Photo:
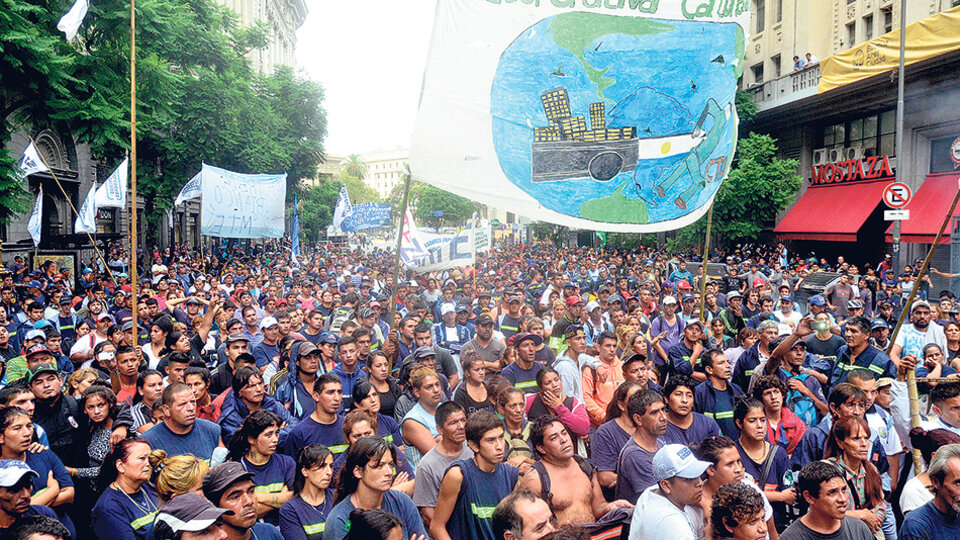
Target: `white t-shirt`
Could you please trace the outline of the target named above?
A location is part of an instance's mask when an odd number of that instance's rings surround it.
[[[688,505],[682,510],[662,495],[658,485],[654,485],[646,489],[639,497],[633,513],[629,540],[702,540],[704,536],[704,518],[702,510]]]
[[[933,499],[933,495],[929,491],[918,478],[914,477],[907,481],[904,485],[900,499],[900,504],[901,508],[904,513],[917,509]]]
[[[798,312],[794,310],[788,315],[784,314],[781,309],[773,313],[780,323],[789,323],[791,326],[791,328],[795,328],[800,322],[802,317]]]
[[[923,349],[927,344],[934,343],[940,346],[941,351],[946,351],[947,344],[945,335],[942,327],[932,321],[922,333],[912,324],[903,326],[894,344],[899,345],[902,349],[900,355],[902,357],[909,354],[912,354],[921,359]]]
[[[107,340],[107,338],[98,336],[96,332],[90,332],[78,340],[71,348],[69,356],[73,356],[75,354],[85,354],[90,352],[98,344]]]

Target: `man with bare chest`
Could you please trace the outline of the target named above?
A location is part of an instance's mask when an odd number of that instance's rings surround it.
[[[543,456],[523,478],[522,485],[546,500],[552,508],[560,528],[595,522],[613,508],[622,507],[631,508],[632,504],[623,500],[608,503],[603,497],[595,468],[583,458],[574,454],[574,446],[570,435],[557,416],[546,415],[536,419],[530,427],[530,444]]]

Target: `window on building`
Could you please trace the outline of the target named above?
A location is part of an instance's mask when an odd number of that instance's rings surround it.
[[[782,21],[783,13],[783,0],[777,0],[777,22],[781,22]]]
[[[869,40],[873,39],[874,31],[874,19],[872,14],[864,17],[863,20],[865,35],[865,40]]]
[[[937,139],[930,140],[930,167],[929,174],[937,173],[954,172],[957,170],[951,158],[950,148],[953,142],[956,138],[953,136]]]
[[[828,148],[839,147],[862,147],[864,156],[886,155],[895,156],[895,124],[896,110],[891,110],[883,113],[854,119],[824,127],[823,138],[823,146]]]
[[[755,65],[751,68],[753,75],[755,84],[761,84],[763,81],[763,65],[761,62],[760,64]]]
[[[756,15],[756,32],[759,33],[764,31],[765,25],[765,6],[766,0],[755,0],[755,7],[754,11]]]
[[[780,77],[781,73],[781,55],[777,55],[771,58],[771,60],[773,65],[774,77]]]
[[[847,42],[845,45],[848,47],[852,47],[857,43],[856,34],[856,22],[852,22],[846,25],[846,30]]]
[[[883,21],[884,29],[884,33],[888,33],[892,31],[893,27],[893,20],[892,7],[889,6],[882,9]]]

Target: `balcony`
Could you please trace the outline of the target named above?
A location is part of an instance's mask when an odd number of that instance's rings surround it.
[[[747,89],[748,93],[752,94],[752,99],[758,106],[760,112],[775,108],[797,100],[810,97],[816,95],[821,75],[820,64],[773,79]]]

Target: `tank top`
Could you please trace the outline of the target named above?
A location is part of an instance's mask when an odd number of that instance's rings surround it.
[[[451,467],[459,467],[463,475],[463,480],[454,509],[446,527],[451,538],[486,540],[495,540],[491,520],[495,508],[500,501],[512,492],[518,480],[519,472],[517,468],[503,463],[499,464],[494,472],[487,473],[479,469],[473,459],[456,461]]]

